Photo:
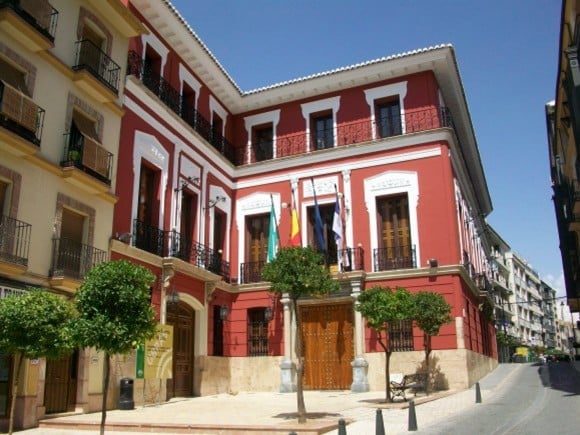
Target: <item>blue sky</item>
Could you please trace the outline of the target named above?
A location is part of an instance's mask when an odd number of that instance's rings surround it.
[[[554,98],[557,71],[559,27],[561,0],[489,0],[482,2],[450,0],[214,0],[207,2],[170,0],[242,90],[246,91],[300,77],[394,54],[446,43],[454,45],[494,208],[487,220],[510,246],[539,272],[541,277],[563,293],[562,268],[550,181],[544,104]]]

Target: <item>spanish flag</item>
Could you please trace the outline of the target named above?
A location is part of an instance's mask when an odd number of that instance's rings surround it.
[[[292,246],[301,246],[300,232],[298,215],[294,195],[294,190],[292,190],[291,207],[291,227],[289,245]]]

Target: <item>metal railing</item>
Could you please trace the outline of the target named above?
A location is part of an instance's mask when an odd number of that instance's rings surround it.
[[[67,238],[53,238],[52,262],[51,265],[50,276],[55,277],[67,277],[78,280],[82,280],[85,276],[93,267],[102,263],[108,260],[108,255],[107,251],[101,250],[89,245],[84,244]]]
[[[376,248],[373,252],[373,257],[374,271],[383,271],[400,269],[417,268],[416,261],[415,245],[412,246],[405,246],[386,248]]]
[[[111,173],[113,161],[113,154],[107,151],[101,144],[77,131],[73,132],[65,133],[65,142],[63,158],[60,163],[61,167],[68,167],[73,166],[87,173],[110,186],[111,182]]]
[[[253,322],[248,322],[248,356],[267,356],[269,352],[268,345],[268,321],[255,321]]]
[[[117,94],[120,74],[120,66],[113,61],[109,56],[90,40],[85,39],[76,42],[76,53],[74,70],[87,70],[102,83]]]
[[[0,261],[20,265],[26,267],[28,266],[28,259],[31,234],[31,225],[22,221],[4,215],[0,215]]]
[[[58,18],[58,11],[52,7],[48,1],[42,0],[0,0],[0,9],[7,8],[11,9],[25,21],[33,27],[40,33],[52,42],[54,42]]]
[[[40,146],[45,111],[41,108],[30,98],[6,83],[0,80],[0,125],[35,145]]]
[[[263,281],[261,275],[263,269],[267,261],[257,261],[255,262],[248,262],[240,263],[240,270],[239,283],[242,284],[252,283],[259,282]]]
[[[134,246],[145,251],[162,257],[166,256],[167,251],[166,248],[165,232],[157,227],[135,219],[134,221],[132,242]]]
[[[154,93],[167,107],[180,117],[209,143],[209,144],[234,165],[238,159],[236,155],[242,151],[237,151],[231,143],[219,132],[214,130],[210,122],[197,111],[183,102],[179,91],[174,88],[166,81],[134,51],[129,51],[128,58],[127,75],[133,75],[140,79],[144,86]]]
[[[347,248],[338,251],[337,256],[342,258],[343,265],[342,272],[345,272],[359,270],[364,270],[364,249],[361,247],[354,248]]]

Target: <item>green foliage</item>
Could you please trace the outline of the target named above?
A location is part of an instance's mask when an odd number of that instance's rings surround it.
[[[496,340],[498,344],[502,346],[513,347],[517,347],[521,346],[521,343],[517,338],[504,333],[505,332],[497,332],[496,335]]]
[[[79,314],[76,324],[76,331],[79,341],[83,346],[92,347],[110,354],[125,354],[131,351],[140,343],[154,336],[156,328],[155,312],[150,303],[149,287],[154,282],[154,275],[147,269],[124,260],[103,263],[93,268],[86,276],[75,297],[75,304]]]
[[[355,309],[360,312],[367,321],[367,326],[377,331],[388,331],[388,323],[411,319],[413,313],[412,306],[412,295],[405,289],[398,286],[394,292],[390,287],[375,286],[361,293],[358,297],[359,304],[355,306]]]
[[[20,296],[10,296],[6,298],[0,299],[0,351],[11,354],[19,354],[29,359],[45,357],[55,359],[72,352],[74,345],[72,334],[72,323],[75,317],[73,305],[61,297],[40,289],[34,289]]]
[[[271,282],[271,292],[281,294],[288,293],[291,299],[296,300],[303,296],[310,296],[327,294],[337,290],[339,287],[339,283],[331,279],[329,271],[323,266],[323,256],[315,251],[309,246],[305,247],[285,247],[279,250],[274,259],[266,264],[262,272],[262,278],[267,281]]]
[[[451,311],[451,306],[447,303],[442,295],[428,291],[420,291],[413,295],[413,318],[417,326],[428,336],[437,336],[442,325],[450,323],[452,319],[450,315]]]

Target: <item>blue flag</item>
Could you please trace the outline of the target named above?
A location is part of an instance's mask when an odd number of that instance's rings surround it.
[[[314,215],[315,213],[315,233],[318,247],[323,254],[326,255],[326,247],[324,242],[323,231],[323,225],[318,204],[313,179],[311,179],[313,191],[315,206]]]

